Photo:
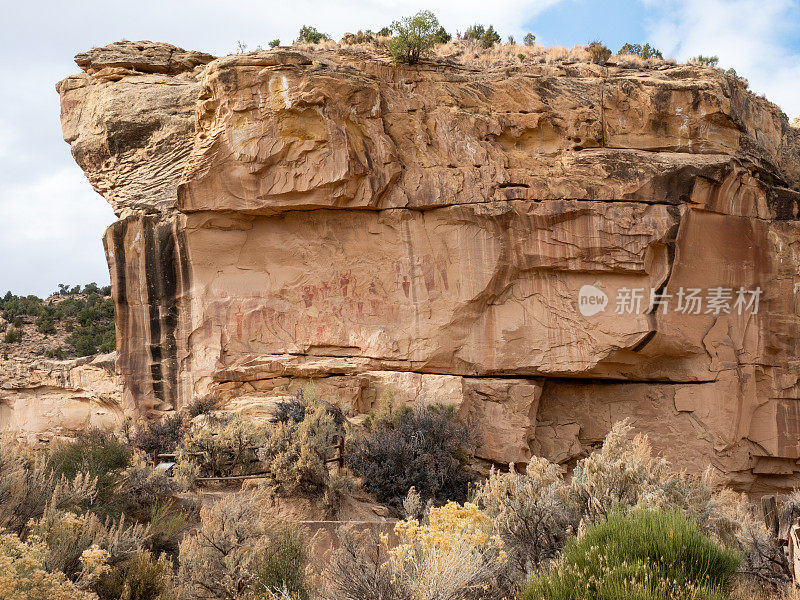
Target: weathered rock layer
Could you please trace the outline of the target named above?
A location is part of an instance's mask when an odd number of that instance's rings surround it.
[[[104,236],[117,311],[118,367],[124,382],[124,405],[129,410],[175,409],[208,392],[253,410],[314,380],[320,394],[367,412],[387,389],[399,400],[453,403],[483,431],[482,457],[495,462],[526,461],[534,452],[568,465],[604,437],[613,422],[627,416],[677,465],[697,472],[711,465],[733,486],[752,491],[790,487],[800,482],[800,404],[797,288],[800,283],[800,138],[772,105],[747,91],[742,81],[714,69],[674,65],[643,71],[581,63],[514,65],[477,71],[451,64],[393,65],[386,57],[345,50],[309,52],[281,49],[218,59],[162,44],[122,42],[77,56],[83,72],[60,82],[64,136],[88,178],[121,217]],[[651,289],[675,303],[685,290],[731,289],[728,310],[678,312],[651,300]],[[583,286],[593,286],[611,298],[606,310],[584,316],[578,303]],[[626,290],[644,290],[640,310],[618,310]],[[761,290],[758,308],[735,306],[738,290]]]
[[[81,432],[91,429],[115,430],[123,421],[123,411],[121,407],[121,382],[114,369],[115,357],[114,353],[107,355],[101,355],[70,360],[22,360],[16,357],[3,362],[0,372],[0,435],[9,435],[32,443],[47,442],[60,437],[72,437]]]

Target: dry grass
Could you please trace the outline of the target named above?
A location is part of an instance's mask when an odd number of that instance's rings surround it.
[[[506,43],[496,44],[491,48],[484,48],[477,40],[462,40],[454,39],[449,43],[435,45],[428,58],[437,61],[446,61],[473,68],[502,67],[523,64],[547,64],[571,61],[590,63],[591,59],[585,45],[578,45],[568,48],[560,46],[526,45]],[[376,53],[384,53],[389,56],[386,47],[389,37],[374,36],[373,40],[365,43],[354,44],[343,41],[324,40],[318,44],[294,43],[293,48],[309,51],[320,50],[335,51],[343,48],[352,50]],[[642,59],[635,55],[614,55],[610,60],[624,68],[648,69],[677,64],[674,59],[660,59],[656,58]]]

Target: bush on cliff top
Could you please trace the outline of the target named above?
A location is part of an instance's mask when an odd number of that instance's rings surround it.
[[[314,27],[304,25],[300,28],[297,40],[295,41],[304,43],[317,44],[321,42],[321,41],[329,39],[328,35],[319,31]]]
[[[444,37],[440,31],[441,27],[438,20],[432,12],[424,10],[411,17],[405,17],[392,23],[391,30],[396,34],[389,42],[388,47],[392,56],[396,61],[411,64],[416,64],[422,56],[429,52],[437,40],[437,36]]]
[[[497,33],[492,25],[487,28],[483,25],[479,24],[475,24],[466,29],[463,35],[463,40],[473,40],[479,43],[483,48],[488,49],[501,42],[501,36]]]
[[[643,46],[638,44],[625,43],[618,52],[619,55],[635,55],[643,59],[655,58],[664,59],[661,51],[647,43]]]
[[[598,41],[594,41],[587,45],[586,49],[590,56],[593,62],[602,63],[606,62],[611,57],[612,53],[605,45]]]

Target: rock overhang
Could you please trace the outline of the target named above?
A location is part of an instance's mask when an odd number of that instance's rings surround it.
[[[361,52],[280,50],[218,58],[132,43],[81,57],[85,73],[60,83],[65,136],[90,180],[122,217],[105,235],[119,321],[120,366],[129,402],[143,409],[175,408],[204,393],[267,401],[311,380],[359,410],[369,410],[376,391],[389,380],[409,399],[433,389],[491,430],[484,458],[505,462],[538,452],[567,462],[585,450],[612,417],[625,413],[680,465],[711,464],[742,489],[792,483],[800,452],[792,434],[798,393],[796,280],[800,277],[796,252],[800,165],[798,135],[769,103],[752,95],[738,79],[709,68],[673,66],[640,71],[585,63],[515,65],[479,70],[432,62],[413,67],[395,66],[384,56]],[[665,314],[647,298],[641,313],[582,316],[577,309],[579,289],[588,284],[611,291],[640,288],[673,297],[682,289],[713,287],[763,289],[759,314]],[[705,440],[683,458],[668,440],[694,434]],[[513,388],[536,390],[520,401]],[[583,402],[596,391],[596,407]]]

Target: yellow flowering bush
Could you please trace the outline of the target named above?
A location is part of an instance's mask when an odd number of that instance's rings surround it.
[[[450,501],[444,506],[430,509],[427,516],[427,523],[421,523],[415,519],[401,521],[394,527],[400,543],[388,552],[389,558],[388,567],[391,571],[393,580],[408,591],[412,600],[454,599],[469,598],[480,592],[482,597],[490,598],[494,571],[505,562],[502,539],[493,533],[492,520],[474,504],[468,502],[462,505]]]
[[[96,600],[97,596],[81,589],[68,580],[62,572],[49,572],[44,565],[48,550],[43,542],[33,539],[27,543],[22,541],[15,534],[1,534],[0,539],[0,598],[19,600]]]
[[[474,504],[468,502],[463,505],[450,501],[444,506],[431,508],[428,513],[428,524],[421,524],[415,519],[400,521],[395,527],[395,532],[402,542],[392,553],[399,553],[406,547],[419,543],[427,549],[450,550],[456,545],[462,543],[484,550],[490,547],[502,548],[504,542],[497,536],[492,534],[493,526],[492,520]]]
[[[96,544],[95,544],[83,551],[80,557],[80,562],[82,569],[81,581],[85,585],[90,585],[96,582],[110,571],[111,568],[108,563],[110,557],[110,553]]]
[[[424,520],[408,519],[397,523],[394,530],[399,542],[394,548],[390,548],[388,536],[381,536],[380,540],[345,529],[339,531],[340,548],[335,551],[326,573],[331,598],[389,598],[402,600],[490,600],[508,597],[507,581],[503,577],[506,559],[502,540],[494,533],[492,521],[476,504],[450,502],[441,507],[429,509]]]

